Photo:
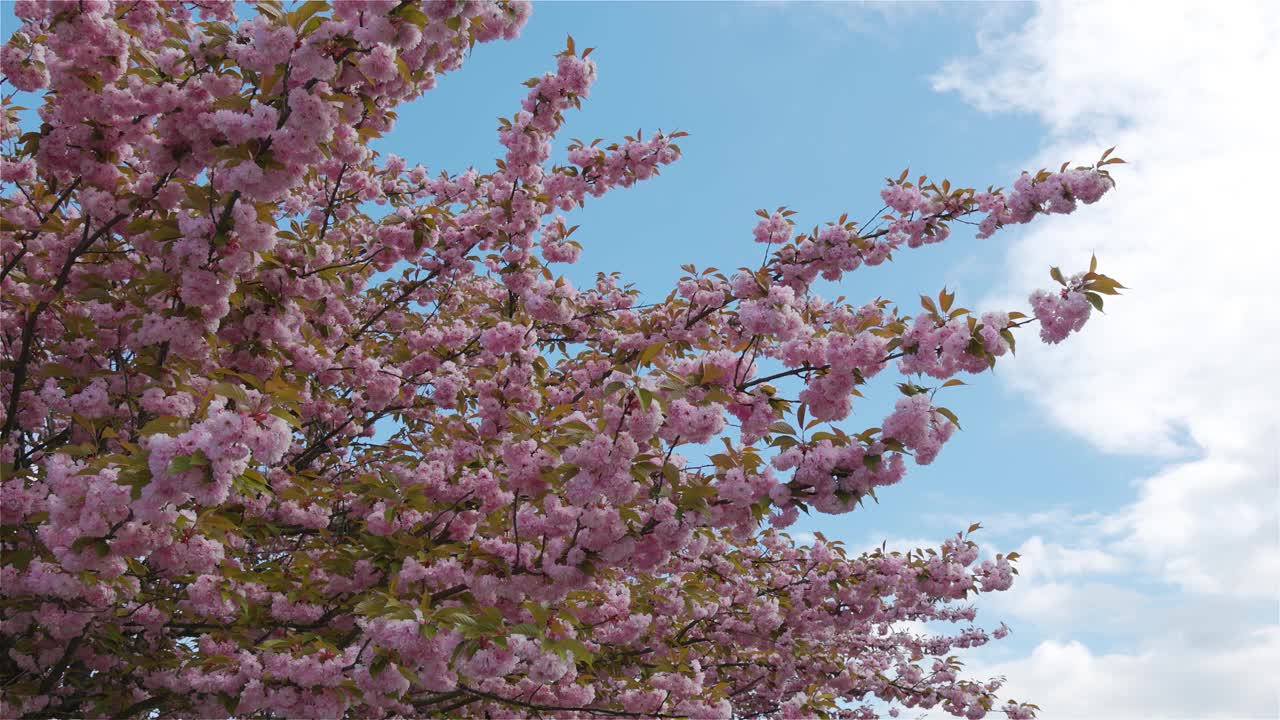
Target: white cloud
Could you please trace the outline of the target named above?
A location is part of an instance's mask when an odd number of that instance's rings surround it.
[[[1132,530],[1126,541],[1131,549],[1158,566],[1158,573],[1190,591],[1275,599],[1280,591],[1280,564],[1277,531],[1277,492],[1275,467],[1263,454],[1213,449],[1209,457],[1199,461],[1170,466],[1144,483],[1138,501],[1122,515]]]
[[[803,531],[797,532],[789,533],[794,541],[797,545],[812,545],[816,540],[816,535],[812,532]]]
[[[1042,532],[1051,530],[1055,533],[1079,536],[1087,534],[1100,540],[1104,536],[1113,535],[1122,530],[1115,517],[1101,512],[1073,512],[1065,507],[1055,507],[1035,512],[1006,512],[992,511],[983,513],[982,536],[997,535],[1003,540],[1006,535],[1029,531]],[[968,515],[961,515],[950,512],[935,512],[922,515],[929,524],[941,527],[963,527],[972,520]]]
[[[750,4],[753,9],[771,12],[780,17],[788,17],[797,22],[816,29],[822,24],[813,22],[814,17],[836,21],[844,30],[859,33],[869,33],[884,30],[886,25],[897,25],[927,14],[938,13],[946,8],[943,4],[920,2],[891,2],[874,0],[858,3],[804,3],[804,8],[812,12],[806,13],[796,12],[797,3],[786,0],[756,0]]]
[[[1020,571],[1023,578],[1045,577],[1051,580],[1092,573],[1115,573],[1126,569],[1127,563],[1126,559],[1098,547],[1068,547],[1053,543],[1047,543],[1039,536],[1034,536],[1026,541],[1018,548]]]
[[[1043,709],[1041,717],[1051,720],[1083,719],[1134,720],[1178,719],[1182,720],[1275,718],[1276,696],[1273,684],[1258,681],[1261,668],[1274,668],[1280,659],[1280,628],[1257,628],[1241,636],[1238,644],[1206,652],[1175,640],[1156,643],[1137,652],[1125,654],[1097,654],[1078,641],[1044,641],[1026,658],[1003,664],[979,666],[971,661],[969,669],[979,675],[1005,675],[1008,679],[1003,691],[1008,697],[1034,702]]]
[[[1024,298],[1028,289],[1046,285],[1048,265],[1080,270],[1096,251],[1102,270],[1133,288],[1091,321],[1084,333],[1051,350],[1026,342],[1001,376],[1035,397],[1052,420],[1104,450],[1166,457],[1167,466],[1139,483],[1136,502],[1094,522],[1107,536],[1032,546],[1022,567],[1027,590],[1010,592],[1009,612],[1057,627],[1067,639],[1042,642],[1030,656],[1000,665],[1014,697],[1027,696],[1046,708],[1044,717],[1280,717],[1280,629],[1274,621],[1280,586],[1280,312],[1280,240],[1269,216],[1277,201],[1272,176],[1280,145],[1274,126],[1280,103],[1280,4],[1177,5],[1042,4],[1023,28],[996,28],[981,36],[979,56],[950,62],[935,79],[936,89],[957,92],[983,110],[1035,113],[1051,128],[1051,140],[1029,164],[1055,166],[1063,160],[1089,162],[1113,143],[1130,164],[1116,169],[1119,187],[1101,203],[1074,216],[1037,223],[1015,241],[1007,257],[1005,300]],[[1100,653],[1069,637],[1104,628],[1073,608],[1098,597],[1103,619],[1118,606],[1164,603],[1168,612],[1142,612],[1114,652]],[[1062,578],[1130,572],[1130,586],[1113,576],[1102,582]],[[1136,583],[1163,588],[1160,599],[1134,590]]]
[[[1053,581],[1028,584],[1024,579],[1020,579],[1021,586],[1016,593],[988,597],[983,600],[984,616],[989,622],[997,618],[1008,623],[1015,631],[1022,631],[1018,619],[1034,623],[1038,637],[1069,637],[1072,630],[1086,628],[1093,632],[1126,633],[1143,620],[1142,607],[1149,601],[1142,593],[1115,584],[1094,582],[1059,582]]]

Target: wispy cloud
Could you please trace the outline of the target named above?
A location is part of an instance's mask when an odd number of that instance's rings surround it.
[[[816,535],[812,532],[802,531],[800,532],[795,532],[790,534],[795,543],[799,545],[812,545],[816,540]]]
[[[892,45],[904,28],[926,16],[966,12],[955,3],[923,1],[885,1],[847,2],[832,0],[753,0],[748,6],[774,21],[789,22],[805,27],[815,40],[826,42],[845,42],[850,33],[865,37],[874,37],[877,41]]]

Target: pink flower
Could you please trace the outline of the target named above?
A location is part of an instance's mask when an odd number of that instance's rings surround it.
[[[495,355],[512,354],[524,346],[526,335],[533,336],[528,328],[523,327],[504,321],[482,333],[480,339],[481,345],[487,351]]]

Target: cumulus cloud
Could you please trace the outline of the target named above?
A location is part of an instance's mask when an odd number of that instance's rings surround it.
[[[1069,639],[1044,641],[1031,655],[996,668],[1010,678],[1010,690],[1037,699],[1049,717],[1278,717],[1280,630],[1274,619],[1280,584],[1280,310],[1280,240],[1267,215],[1276,204],[1271,175],[1280,150],[1274,123],[1280,100],[1280,4],[1177,5],[1156,9],[1146,3],[1044,4],[1021,27],[990,27],[980,38],[980,54],[948,63],[934,79],[936,90],[957,92],[983,111],[1035,113],[1050,128],[1050,139],[1029,165],[1055,166],[1063,160],[1090,162],[1111,144],[1130,162],[1116,172],[1120,187],[1102,203],[1063,221],[1039,222],[1016,240],[1008,254],[1006,302],[1015,290],[1044,285],[1049,264],[1072,273],[1096,253],[1102,270],[1132,288],[1081,334],[1049,353],[1028,343],[1001,376],[1034,396],[1050,419],[1104,450],[1164,457],[1167,464],[1151,477],[1138,479],[1136,501],[1095,521],[1109,536],[1089,546],[1040,543],[1021,566],[1027,573],[1038,562],[1084,576],[1128,571],[1135,581],[1162,589],[1139,594],[1119,580],[1066,583],[1049,573],[1026,579],[1029,590],[1009,612],[1057,624]],[[1071,630],[1090,631],[1089,619],[1065,610],[1092,597],[1133,607],[1162,598],[1171,611],[1144,615],[1117,651],[1100,652],[1069,636]],[[1219,647],[1205,648],[1201,636],[1220,638]]]
[[[1047,543],[1039,536],[1034,536],[1022,544],[1017,551],[1022,558],[1021,563],[1025,566],[1021,572],[1023,579],[1043,577],[1053,580],[1069,578],[1080,574],[1115,573],[1128,569],[1126,559],[1106,549],[1095,547],[1068,547],[1053,543]]]
[[[1259,626],[1240,638],[1240,643],[1208,652],[1175,639],[1155,642],[1132,653],[1096,653],[1079,641],[1044,641],[1028,657],[996,665],[979,666],[971,662],[970,669],[981,674],[1004,675],[1009,679],[1003,690],[1009,697],[1033,701],[1043,709],[1041,716],[1048,719],[1183,720],[1273,718],[1276,699],[1274,687],[1264,682],[1242,682],[1242,678],[1259,677],[1260,668],[1274,668],[1276,646],[1280,645],[1280,628]]]

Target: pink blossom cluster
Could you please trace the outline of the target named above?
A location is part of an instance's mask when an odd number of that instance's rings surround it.
[[[464,64],[477,43],[515,37],[531,11],[527,3],[370,0],[262,5],[246,20],[228,0],[181,4],[23,0],[12,7],[20,23],[0,54],[6,80],[39,96],[39,133],[30,134],[5,100],[0,169],[0,361],[0,717],[152,717],[688,716],[875,717],[872,701],[975,718],[995,708],[1027,718],[1033,707],[999,703],[1000,682],[963,679],[952,654],[1006,635],[976,626],[972,594],[1009,588],[1015,556],[980,559],[976,545],[960,536],[930,550],[853,554],[823,539],[801,546],[782,533],[804,511],[846,513],[906,475],[908,455],[928,464],[957,427],[953,415],[930,399],[958,373],[986,370],[1013,348],[1013,331],[1035,319],[1046,342],[1059,342],[1119,285],[1093,269],[1031,299],[1035,316],[953,310],[946,290],[914,317],[885,300],[851,304],[822,298],[812,285],[950,237],[954,223],[984,212],[990,229],[1095,201],[1112,186],[1103,166],[1022,177],[1009,193],[892,180],[880,196],[890,213],[861,226],[846,217],[801,233],[790,210],[761,211],[752,237],[768,248],[760,266],[726,273],[689,266],[669,295],[645,304],[619,273],[575,283],[550,268],[582,256],[569,215],[596,197],[653,177],[680,156],[679,131],[568,145],[555,165],[565,116],[587,98],[598,73],[572,40],[497,131],[505,152],[489,170],[446,171],[379,154],[370,143],[394,128],[397,109]],[[863,386],[892,367],[918,382],[879,427],[852,434],[843,427]]]
[[[923,465],[931,463],[936,457],[942,445],[949,439],[956,429],[955,425],[936,411],[926,395],[919,394],[897,400],[894,412],[885,418],[882,427],[883,436],[899,441],[905,447],[913,451],[917,464]]]
[[[988,237],[1005,224],[1030,222],[1037,214],[1065,214],[1073,212],[1077,207],[1077,203],[1093,204],[1115,185],[1106,173],[1090,168],[1077,168],[1056,173],[1043,172],[1034,176],[1024,172],[1014,184],[1013,192],[1007,195],[980,193],[975,198],[980,209],[988,215],[980,222],[978,238]]]
[[[1009,327],[1008,314],[987,313],[982,316],[980,325],[973,325],[968,317],[957,317],[943,322],[932,313],[923,313],[915,317],[911,326],[903,336],[903,347],[908,353],[899,362],[899,368],[905,374],[922,374],[941,379],[949,378],[962,371],[976,374],[988,370],[995,358],[1003,356],[1009,347],[1008,342],[1000,333]]]
[[[753,235],[756,242],[774,244],[781,244],[786,242],[790,239],[792,231],[792,224],[780,211],[769,215],[758,223],[753,230]]]
[[[1057,292],[1037,290],[1029,298],[1035,316],[1040,323],[1040,337],[1046,343],[1059,343],[1072,332],[1081,330],[1091,315],[1092,308],[1082,291],[1064,288]]]
[[[669,136],[655,132],[648,140],[634,138],[602,148],[577,146],[570,146],[568,158],[576,167],[558,168],[547,178],[544,186],[556,206],[566,211],[585,202],[586,196],[599,197],[613,187],[628,187],[639,181],[658,175],[660,166],[672,163],[680,157],[680,149],[672,142],[676,135]]]
[[[773,493],[772,499],[780,505],[801,500],[824,512],[839,513],[851,511],[861,497],[877,487],[895,484],[904,477],[905,467],[901,454],[888,453],[883,443],[838,445],[826,439],[808,446],[795,446],[777,455],[770,463],[779,471],[794,469],[791,481]]]
[[[249,412],[219,409],[213,404],[207,418],[195,424],[188,430],[175,436],[158,433],[147,437],[148,465],[153,481],[145,487],[136,508],[140,517],[151,517],[171,506],[180,506],[192,499],[199,506],[220,505],[229,495],[233,479],[242,474],[253,460],[270,464],[278,461],[287,449],[291,433],[285,420],[264,411]]]

